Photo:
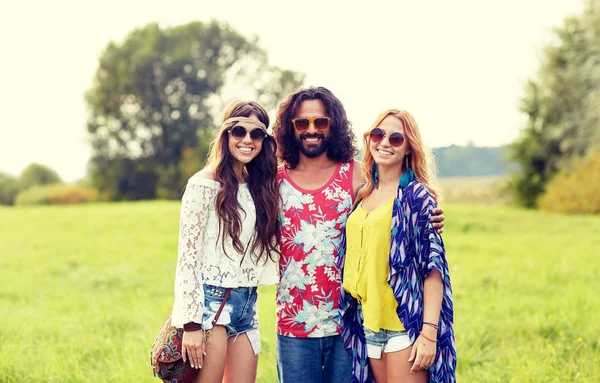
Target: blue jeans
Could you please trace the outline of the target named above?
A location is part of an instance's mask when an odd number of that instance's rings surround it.
[[[341,335],[318,338],[296,338],[277,335],[277,370],[280,383],[349,383],[352,379],[352,366],[350,357],[343,344],[343,339]]]

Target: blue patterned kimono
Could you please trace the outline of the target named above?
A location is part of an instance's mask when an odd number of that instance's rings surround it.
[[[443,242],[430,223],[431,212],[435,205],[435,199],[419,181],[413,181],[403,188],[399,186],[392,213],[391,245],[389,257],[390,272],[387,278],[398,303],[397,313],[413,344],[422,328],[423,314],[423,301],[424,281],[432,269],[440,272],[444,286],[437,338],[437,351],[435,362],[429,367],[430,383],[446,383],[455,382],[456,356],[453,322],[453,304],[450,280]],[[353,361],[353,383],[375,382],[369,367],[363,327],[363,319],[356,299],[342,289],[339,308],[344,345],[350,353]],[[341,244],[341,251],[337,261],[338,265],[341,269],[344,263],[346,238],[344,233]]]

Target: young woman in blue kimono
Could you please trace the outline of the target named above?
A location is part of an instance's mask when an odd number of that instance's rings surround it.
[[[433,186],[430,168],[433,164],[423,145],[417,124],[409,112],[391,109],[379,114],[370,131],[364,134],[365,153],[363,167],[367,182],[359,192],[354,210],[347,220],[345,237],[342,243],[347,251],[337,260],[343,268],[343,291],[340,300],[341,325],[345,343],[353,359],[353,382],[455,382],[456,353],[453,326],[453,308],[451,287],[443,241],[430,222],[431,212],[440,196],[439,191]]]

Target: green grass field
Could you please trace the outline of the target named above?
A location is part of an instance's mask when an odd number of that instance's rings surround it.
[[[177,240],[179,203],[157,202],[102,204],[58,207],[0,208],[0,382],[157,382],[149,366],[149,353],[155,334],[171,307]],[[600,217],[554,215],[503,206],[454,205],[446,203],[444,207],[447,220],[445,237],[454,289],[456,334],[458,349],[458,377],[461,382],[600,382],[600,323]],[[259,382],[275,382],[274,288],[261,288],[260,309],[263,348],[259,368]]]

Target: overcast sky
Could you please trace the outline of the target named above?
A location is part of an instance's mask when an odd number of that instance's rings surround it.
[[[205,21],[215,18],[226,22],[247,37],[257,35],[272,64],[306,73],[306,85],[322,85],[333,91],[343,101],[357,134],[364,132],[379,112],[390,107],[406,109],[415,116],[428,146],[433,147],[472,142],[477,145],[494,146],[508,143],[517,137],[525,119],[517,109],[524,83],[536,73],[544,44],[550,41],[552,28],[560,25],[565,17],[582,12],[582,0],[454,0],[412,1],[408,0],[355,2],[351,1],[215,1],[153,0],[37,1],[7,2],[0,6],[0,45],[2,52],[0,63],[0,170],[16,176],[31,162],[39,162],[56,170],[67,182],[83,177],[90,153],[85,128],[86,112],[82,94],[90,87],[99,56],[110,40],[121,41],[134,28],[156,20],[164,27],[196,20]]]

